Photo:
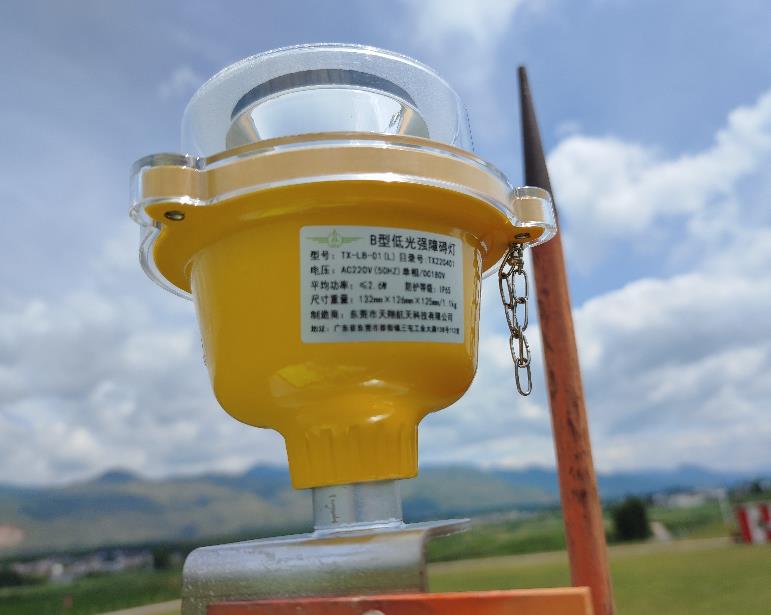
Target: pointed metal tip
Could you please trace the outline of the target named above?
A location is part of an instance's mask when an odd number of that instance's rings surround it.
[[[533,100],[526,69],[524,65],[520,65],[518,71],[523,151],[525,184],[539,187],[551,192],[551,186],[549,177]]]
[[[519,65],[517,72],[520,92],[520,100],[524,100],[525,97],[530,98],[530,90],[528,77],[527,72],[525,65]]]

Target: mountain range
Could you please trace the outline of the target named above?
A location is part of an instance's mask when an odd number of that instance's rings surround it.
[[[204,474],[197,476],[148,479],[124,470],[113,470],[87,481],[56,487],[24,487],[0,484],[0,557],[12,554],[98,547],[104,545],[181,541],[202,542],[220,537],[267,535],[306,530],[310,527],[310,493],[292,490],[286,469],[267,465],[258,465],[240,474]],[[555,469],[534,467],[522,469],[482,468],[471,466],[429,466],[422,469],[419,477],[402,483],[405,517],[410,521],[504,511],[555,507],[559,500]],[[730,485],[755,476],[715,471],[697,466],[682,466],[675,469],[598,474],[598,480],[603,500],[608,501],[630,494],[643,494],[667,490],[705,488]]]

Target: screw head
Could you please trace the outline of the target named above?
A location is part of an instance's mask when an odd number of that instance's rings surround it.
[[[176,210],[172,210],[164,213],[164,217],[172,221],[179,221],[184,220],[185,216],[184,212]]]

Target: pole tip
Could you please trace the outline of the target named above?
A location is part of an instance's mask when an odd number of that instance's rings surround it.
[[[517,70],[520,89],[520,96],[521,98],[530,96],[530,92],[529,83],[527,72],[525,65],[519,65]]]

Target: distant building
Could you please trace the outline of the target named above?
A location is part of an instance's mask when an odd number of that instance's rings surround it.
[[[652,500],[655,505],[671,508],[679,508],[683,509],[701,506],[710,501],[721,501],[725,499],[727,495],[725,489],[719,488],[708,489],[688,490],[660,493],[653,495]]]
[[[133,550],[111,549],[81,555],[53,556],[32,560],[12,563],[11,569],[21,576],[30,578],[41,579],[53,582],[70,582],[78,578],[91,574],[106,574],[120,572],[128,570],[149,569],[153,568],[153,556],[149,550]]]

